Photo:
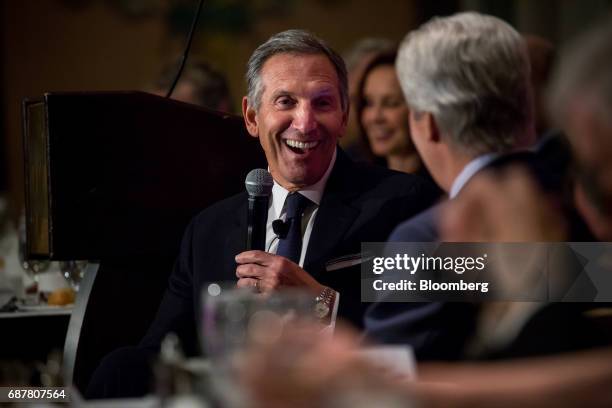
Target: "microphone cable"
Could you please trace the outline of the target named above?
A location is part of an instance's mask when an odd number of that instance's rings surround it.
[[[269,253],[271,248],[275,241],[280,239],[278,235],[275,235],[269,245],[266,251],[267,252]]]
[[[200,0],[189,32],[186,46],[183,54],[182,55],[180,65],[173,82],[165,98],[170,98],[175,88],[184,68],[189,52],[192,42],[193,37],[199,18],[203,3],[203,0]]]

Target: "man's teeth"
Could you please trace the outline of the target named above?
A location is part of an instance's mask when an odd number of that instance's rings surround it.
[[[318,143],[318,141],[308,142],[303,142],[295,140],[287,139],[285,141],[287,145],[294,148],[305,149],[310,149],[315,147]]]

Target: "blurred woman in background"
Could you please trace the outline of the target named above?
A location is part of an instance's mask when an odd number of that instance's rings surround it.
[[[425,172],[424,167],[412,141],[409,126],[409,109],[403,96],[395,69],[396,51],[381,53],[373,58],[365,69],[358,91],[358,115],[360,128],[363,140],[369,148],[373,162],[384,165],[391,169],[408,173],[416,173]]]

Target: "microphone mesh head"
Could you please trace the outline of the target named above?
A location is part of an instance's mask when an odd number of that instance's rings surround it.
[[[270,196],[272,191],[273,183],[273,178],[267,170],[263,169],[252,169],[246,177],[245,182],[246,189],[250,197],[251,196]]]

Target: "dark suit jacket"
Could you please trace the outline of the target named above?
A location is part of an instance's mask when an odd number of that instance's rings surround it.
[[[377,302],[368,309],[364,318],[366,335],[374,341],[395,344],[408,344],[413,347],[418,360],[451,360],[463,358],[464,346],[475,329],[478,312],[478,305],[457,302],[399,303]],[[565,160],[554,160],[564,153],[564,146],[560,138],[556,137],[545,143],[537,153],[523,152],[502,156],[488,165],[486,170],[501,170],[515,164],[524,165],[531,173],[543,190],[558,197],[558,201],[568,218],[571,230],[570,235],[574,241],[592,241],[592,236],[570,202],[564,198],[569,155],[565,155]],[[544,338],[544,324],[527,324],[518,339],[505,350],[498,353],[496,357],[507,355],[514,356],[540,354],[577,349],[589,341],[585,340],[581,343],[571,340],[572,336],[554,336],[550,330]],[[399,225],[388,239],[392,242],[433,242],[439,240],[438,216],[440,209],[439,205],[431,208]],[[571,328],[565,327],[570,332],[575,328],[591,327],[590,323],[583,321],[580,317],[582,311],[587,307],[583,304],[569,304],[558,307],[550,308],[546,311],[564,310],[568,317],[567,310],[574,310]],[[599,331],[593,327],[593,333],[582,332],[584,338],[596,338]],[[547,318],[539,321],[551,321],[552,313],[546,313]],[[525,346],[531,343],[531,349]]]
[[[361,253],[361,242],[380,242],[385,240],[390,232],[397,224],[430,206],[440,193],[435,186],[419,177],[354,163],[339,148],[336,162],[328,180],[313,227],[303,268],[322,284],[329,286],[340,292],[339,316],[361,327],[365,305],[360,300],[360,266],[326,272],[326,263],[338,257]],[[194,218],[186,230],[177,262],[169,280],[169,285],[155,320],[140,346],[156,348],[165,334],[170,331],[177,332],[189,354],[196,352],[196,316],[198,316],[200,291],[203,284],[212,281],[236,281],[234,256],[245,250],[246,238],[247,194],[243,193],[224,200],[208,208]]]
[[[369,307],[364,317],[365,333],[368,338],[376,342],[388,344],[406,344],[411,346],[418,360],[454,360],[461,356],[466,342],[476,325],[477,307],[469,303],[451,302],[414,302],[404,303],[386,302],[382,299]],[[399,225],[388,238],[388,242],[435,242],[439,240],[438,220],[441,204],[438,204]]]

